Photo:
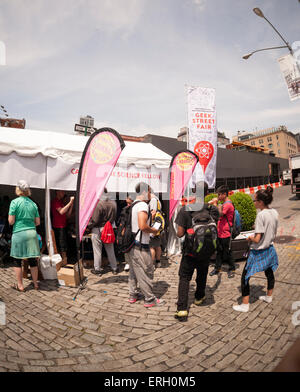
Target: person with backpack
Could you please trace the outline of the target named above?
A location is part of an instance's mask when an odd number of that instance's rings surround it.
[[[241,277],[242,304],[233,306],[234,310],[242,312],[249,312],[249,299],[250,291],[249,280],[251,276],[258,272],[264,271],[267,281],[267,295],[258,297],[260,300],[268,303],[272,303],[272,295],[275,283],[274,272],[278,267],[278,258],[273,242],[276,236],[278,225],[278,212],[269,206],[273,200],[273,188],[268,186],[266,190],[259,190],[256,192],[254,201],[256,208],[262,210],[256,215],[255,226],[255,233],[247,238],[250,245],[250,252]]]
[[[108,198],[107,190],[105,187],[104,193],[98,202],[89,223],[87,227],[91,231],[92,235],[91,239],[94,257],[94,269],[90,271],[96,275],[102,275],[104,271],[102,267],[102,246],[104,245],[113,275],[117,275],[118,271],[117,267],[117,263],[114,250],[114,238],[111,239],[107,238],[103,238],[102,234],[105,228],[106,237],[110,236],[113,237],[113,232],[111,224],[114,224],[116,218],[117,208],[116,202]],[[108,228],[107,222],[111,223]]]
[[[151,190],[149,185],[141,181],[135,188],[136,194],[136,199],[131,206],[129,213],[130,220],[128,225],[132,235],[132,242],[130,246],[129,257],[130,268],[129,273],[129,303],[134,304],[141,296],[138,290],[138,286],[144,298],[144,307],[149,308],[151,307],[164,305],[164,301],[156,297],[153,292],[153,280],[154,268],[150,252],[149,242],[151,233],[156,235],[159,231],[150,226],[151,220],[151,215],[149,207],[150,195]],[[124,233],[126,228],[124,225]]]
[[[175,222],[178,226],[176,235],[180,238],[185,236],[183,247],[182,257],[179,270],[179,278],[178,293],[177,310],[174,317],[180,321],[187,321],[188,315],[188,301],[189,285],[195,269],[197,270],[196,283],[196,288],[194,304],[200,306],[205,299],[205,291],[209,265],[210,258],[216,250],[217,234],[217,223],[219,216],[219,212],[217,207],[209,205],[200,200],[196,200],[196,204],[193,204],[193,209],[189,210],[189,206],[182,207],[177,216]],[[208,184],[205,182],[201,182],[196,185],[203,190],[203,201],[208,192]]]
[[[118,221],[118,226],[121,227],[123,225],[127,215],[129,211],[129,209],[133,202],[133,199],[131,195],[128,195],[126,199],[126,206],[122,208],[122,210],[120,214],[120,217]],[[124,271],[128,272],[130,268],[129,262],[130,264],[128,253],[124,253],[125,263]]]
[[[211,200],[209,204],[216,206],[218,209],[220,214],[220,218],[218,222],[218,230],[217,253],[215,267],[210,273],[210,276],[218,275],[221,270],[222,263],[226,261],[229,265],[228,274],[228,278],[233,278],[235,275],[235,264],[232,256],[231,247],[231,242],[232,238],[231,229],[233,225],[234,221],[234,217],[235,211],[233,204],[228,196],[229,192],[228,187],[223,185],[218,188],[217,191],[218,197]],[[217,205],[220,200],[222,203],[221,205]]]
[[[161,250],[161,240],[160,233],[155,236],[151,234],[150,237],[150,243],[149,241],[151,255],[155,268],[160,268],[161,266],[160,260],[162,251]],[[164,219],[162,215],[161,208],[161,204],[159,200],[155,194],[151,193],[151,199],[149,205],[150,205],[150,209],[152,220],[154,223],[157,213],[160,213],[161,218]]]

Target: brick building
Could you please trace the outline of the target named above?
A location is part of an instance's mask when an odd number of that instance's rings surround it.
[[[238,135],[234,136],[232,140],[235,142],[242,142],[247,145],[254,147],[258,147],[263,148],[266,153],[273,153],[277,157],[285,159],[288,159],[290,155],[294,154],[298,152],[298,143],[296,137],[293,133],[289,132],[285,126],[281,126],[263,130],[250,133],[251,132],[239,132]]]
[[[1,127],[5,127],[16,128],[25,129],[26,121],[25,119],[20,120],[22,119],[6,118],[0,118],[0,125]]]

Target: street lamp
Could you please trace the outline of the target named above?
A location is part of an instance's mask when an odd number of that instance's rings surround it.
[[[275,31],[278,34],[285,44],[286,45],[282,46],[267,48],[256,50],[250,53],[243,56],[243,59],[247,59],[253,54],[260,51],[275,49],[284,48],[288,48],[292,56],[293,54],[293,53],[292,49],[289,44],[282,36],[279,32],[273,25],[265,16],[261,10],[261,9],[256,7],[256,8],[253,9],[253,11],[257,16],[261,17],[266,20]]]
[[[0,108],[3,113],[6,117],[9,117],[9,114],[8,116],[7,111],[4,106],[5,105],[0,105]]]
[[[263,13],[260,9],[261,8],[254,8],[253,10],[255,14],[263,18],[264,18],[264,14]]]
[[[257,52],[268,50],[276,49],[285,48],[288,46],[286,45],[282,46],[274,47],[267,48],[256,50],[243,56],[243,59],[247,59],[252,55]]]

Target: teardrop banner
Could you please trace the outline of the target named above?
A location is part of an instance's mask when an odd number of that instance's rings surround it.
[[[192,185],[202,180],[208,183],[209,188],[214,188],[216,180],[217,145],[217,130],[216,117],[215,94],[215,90],[212,88],[205,88],[197,86],[188,86],[187,91],[188,113],[188,119],[189,137],[188,148],[195,153],[196,153],[199,159],[199,163],[196,167],[192,177]]]
[[[187,185],[192,175],[198,161],[198,156],[193,152],[189,150],[184,150],[176,153],[173,157],[170,164],[169,171],[169,219],[170,221],[178,204],[181,199]]]
[[[214,148],[212,144],[208,141],[201,141],[197,142],[194,148],[194,151],[197,155],[199,159],[199,163],[202,167],[204,175],[208,165],[214,153]]]
[[[125,145],[125,144],[118,132],[110,128],[101,128],[93,133],[88,140],[82,156],[78,174],[77,185],[76,212],[77,250],[79,250],[81,240],[98,201],[102,194],[112,172]]]

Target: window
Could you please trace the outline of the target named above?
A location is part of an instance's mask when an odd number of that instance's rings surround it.
[[[277,146],[280,147],[280,143],[278,142],[277,141]]]
[[[251,141],[251,145],[254,146],[255,146],[255,141]]]
[[[273,144],[269,143],[271,144],[268,144],[268,148],[271,148],[269,149],[273,148]]]
[[[272,142],[272,137],[268,137],[267,140],[268,142]]]
[[[263,139],[259,139],[259,144],[263,144],[264,143]]]
[[[276,137],[277,141],[279,138],[279,136],[277,134]]]
[[[278,154],[281,154],[280,149],[278,149]]]

